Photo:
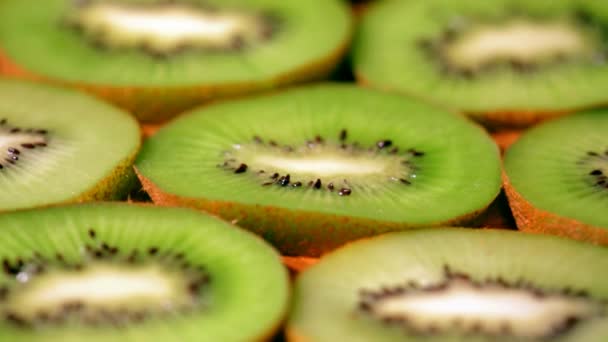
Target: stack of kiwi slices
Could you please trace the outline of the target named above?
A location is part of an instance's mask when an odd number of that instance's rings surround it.
[[[608,244],[608,110],[597,110],[580,113],[542,124],[527,131],[506,153],[504,162],[505,174],[505,187],[518,226],[521,230],[535,232],[557,234],[595,243]]]
[[[260,239],[218,220],[187,209],[158,208],[123,204],[88,204],[77,206],[25,211],[0,215],[0,255],[3,271],[0,275],[0,335],[3,341],[217,341],[256,341],[272,336],[287,309],[288,279],[277,252]]]
[[[0,212],[68,202],[119,199],[124,198],[136,179],[131,166],[141,144],[140,130],[135,120],[129,115],[91,97],[72,91],[13,81],[0,80]]]
[[[304,1],[258,0],[83,0],[5,0],[0,3],[0,71],[8,75],[53,82],[76,87],[92,92],[135,113],[143,121],[160,121],[207,99],[271,88],[288,83],[318,78],[329,73],[347,49],[351,30],[350,12],[343,0],[310,0]]]
[[[324,341],[513,341],[601,342],[608,340],[608,277],[602,277],[608,267],[608,249],[551,236],[539,236],[500,230],[480,231],[453,228],[394,233],[351,244],[321,259],[319,263],[300,275],[295,286],[293,304],[287,328],[289,341],[319,342]]]
[[[469,114],[474,118],[495,126],[523,125],[582,108],[607,104],[608,95],[604,88],[608,81],[608,3],[604,1],[542,0],[538,1],[514,0],[481,1],[473,0],[434,0],[426,1],[388,0],[377,3],[367,12],[354,48],[355,70],[358,80],[373,87],[397,91],[443,106]]]
[[[462,118],[404,98],[346,85],[327,84],[291,90],[277,94],[213,105],[184,115],[163,128],[145,143],[136,163],[136,170],[145,189],[156,203],[163,205],[184,205],[202,209],[259,233],[289,255],[318,255],[349,240],[408,227],[471,223],[493,200],[500,191],[500,167],[498,150],[487,134],[479,127]]]

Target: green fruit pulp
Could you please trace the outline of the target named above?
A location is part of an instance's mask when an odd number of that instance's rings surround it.
[[[112,181],[100,184],[119,167],[124,166],[130,172],[128,160],[133,159],[139,148],[141,139],[139,127],[134,119],[127,114],[92,98],[72,91],[25,83],[0,80],[0,120],[4,119],[5,123],[0,128],[0,141],[3,148],[15,148],[19,150],[18,161],[13,165],[5,160],[9,156],[6,150],[0,151],[2,157],[0,173],[0,211],[46,205],[76,200],[86,192],[95,191],[101,193],[100,198],[113,198]],[[22,136],[32,136],[34,141],[45,141],[47,146],[30,149],[21,146],[30,140]],[[26,133],[26,129],[47,130],[45,135]],[[20,133],[11,133],[10,129],[20,129]],[[126,174],[120,174],[115,178],[126,178]],[[18,134],[21,138],[15,138]]]
[[[605,136],[608,129],[608,110],[598,110],[576,114],[546,123],[529,130],[506,152],[504,163],[505,171],[514,189],[535,207],[563,217],[570,218],[592,226],[608,228],[608,188],[601,181],[602,175],[591,175],[600,170],[604,175],[608,174],[608,141]]]
[[[136,45],[133,49],[99,50],[84,36],[63,25],[63,20],[71,14],[72,2],[63,0],[35,1],[12,0],[0,2],[0,45],[9,58],[30,72],[52,78],[79,83],[96,84],[111,86],[146,86],[150,87],[211,85],[267,81],[272,78],[285,75],[323,59],[334,52],[349,39],[351,19],[347,7],[339,0],[314,0],[302,2],[289,2],[278,0],[253,1],[231,0],[215,0],[205,1],[206,5],[238,11],[270,13],[278,17],[280,22],[278,30],[271,39],[241,51],[211,52],[192,50],[159,59],[145,54]],[[143,6],[154,6],[156,0],[130,1]]]
[[[280,94],[216,105],[189,113],[169,124],[147,141],[136,163],[138,171],[164,193],[172,194],[180,197],[230,202],[239,205],[278,207],[298,212],[310,212],[399,223],[426,224],[454,219],[484,209],[494,198],[500,189],[500,169],[497,148],[483,130],[464,119],[403,98],[348,86],[321,85],[292,90]],[[290,186],[264,185],[275,171],[292,176]],[[358,143],[363,151],[359,157],[341,148],[339,137],[343,129],[347,132],[346,145]],[[392,147],[400,147],[399,152],[393,155],[386,151],[377,154],[377,142],[386,139],[392,140]],[[224,161],[233,157],[236,161],[234,166],[251,161],[246,172],[236,173],[235,169],[220,167]],[[306,141],[314,140],[317,135],[325,141],[317,154],[306,151]],[[412,159],[416,171],[398,164],[402,157]],[[406,150],[412,148],[425,152],[423,157],[414,158]],[[411,185],[389,180],[390,176],[407,177]],[[320,190],[307,185],[318,178],[323,182]],[[337,180],[334,191],[327,190],[328,178]],[[344,187],[352,189],[350,196],[339,196],[339,190]],[[361,175],[362,169],[377,166],[380,170]],[[255,135],[267,143],[262,146],[254,142]],[[292,187],[297,180],[303,183],[301,187]],[[296,152],[281,152],[290,146]],[[279,147],[268,147],[272,139]],[[281,168],[266,168],[269,163]],[[264,174],[258,174],[260,168],[266,169]],[[310,159],[297,162],[303,156]]]
[[[488,2],[431,0],[423,2],[395,0],[377,4],[367,12],[356,40],[354,50],[354,62],[357,76],[369,84],[378,88],[395,90],[451,108],[473,114],[492,112],[515,112],[520,111],[559,112],[606,103],[608,99],[602,85],[608,83],[608,71],[605,58],[608,47],[608,7],[605,2],[591,1],[543,1],[504,0]],[[451,74],[448,67],[442,66],[437,56],[429,56],[420,43],[454,39],[458,42],[467,39],[467,30],[476,32],[476,26],[498,29],[508,26],[511,20],[543,26],[571,30],[574,36],[580,35],[582,51],[569,51],[565,54],[556,53],[567,60],[565,62],[554,56],[547,61],[547,56],[540,56],[537,63],[528,68],[501,59],[489,70],[469,71],[465,75]],[[530,41],[527,48],[531,50],[546,40],[538,42]],[[582,18],[590,22],[579,24],[578,13],[587,13]],[[454,29],[456,38],[441,38],[449,36]],[[565,39],[556,39],[561,44]],[[500,45],[495,41],[496,49]]]
[[[468,275],[473,280],[483,284],[486,279],[499,279],[512,285],[523,279],[527,284],[546,293],[559,293],[566,288],[586,291],[593,302],[603,306],[608,296],[608,278],[599,276],[608,266],[608,250],[569,240],[553,237],[494,230],[477,231],[466,229],[452,228],[448,229],[418,230],[391,234],[353,243],[321,259],[320,262],[300,275],[296,282],[292,308],[288,322],[288,332],[307,341],[420,341],[536,341],[536,339],[524,339],[513,336],[484,336],[478,333],[460,333],[456,330],[440,333],[428,333],[414,334],[396,324],[392,327],[387,323],[365,317],[357,307],[361,290],[391,289],[396,286],[407,286],[408,282],[414,282],[420,287],[441,283],[444,279],[444,265],[456,272]],[[608,335],[608,319],[600,316],[580,323],[565,334],[560,335],[555,341],[605,341]],[[464,313],[466,308],[460,307],[464,319]]]
[[[155,316],[153,307],[142,321],[126,321],[117,326],[104,320],[95,325],[73,319],[62,322],[35,323],[31,326],[19,326],[3,318],[0,322],[0,335],[4,340],[19,341],[84,341],[133,340],[160,341],[178,340],[183,341],[239,341],[259,339],[273,331],[285,311],[288,294],[287,276],[278,255],[260,239],[211,217],[189,210],[147,207],[122,204],[91,204],[5,214],[0,219],[2,234],[0,241],[0,258],[14,264],[17,257],[24,261],[27,267],[28,259],[37,253],[39,259],[50,260],[45,265],[49,273],[35,274],[29,281],[44,287],[50,277],[59,273],[51,267],[61,269],[62,264],[56,260],[56,255],[61,254],[67,263],[83,265],[82,272],[98,270],[101,264],[107,267],[120,266],[133,270],[141,269],[136,265],[151,266],[168,262],[178,253],[182,254],[181,260],[193,268],[204,266],[209,275],[210,283],[200,291],[208,298],[206,305],[183,312],[178,307],[164,315]],[[1,313],[8,309],[12,296],[30,289],[27,282],[18,282],[19,276],[2,273],[0,277],[0,285],[8,287],[7,301],[0,303]],[[117,249],[116,254],[92,257],[86,253],[86,245],[98,249],[102,243]],[[186,272],[183,267],[176,266],[166,271],[175,275],[169,281],[178,283],[180,273]],[[135,263],[118,262],[129,256],[134,249],[140,252]],[[122,298],[123,310],[129,311],[135,304],[129,302],[129,298]],[[168,310],[160,303],[156,303],[157,311]],[[150,248],[157,248],[155,256],[147,255]],[[117,278],[114,283],[122,284],[125,280]],[[113,306],[111,299],[103,305]],[[81,301],[88,303],[86,296]],[[112,314],[112,307],[106,311]]]

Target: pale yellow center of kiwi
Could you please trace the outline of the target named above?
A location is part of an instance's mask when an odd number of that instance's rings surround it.
[[[219,49],[229,49],[233,47],[237,38],[242,44],[257,40],[265,29],[265,22],[256,14],[235,11],[209,12],[201,8],[177,4],[160,4],[152,6],[143,6],[127,5],[110,2],[97,2],[79,8],[71,18],[72,23],[76,24],[107,46],[116,47],[135,47],[143,45],[157,53],[168,53],[183,47]]]
[[[82,307],[79,313],[84,316],[93,316],[99,312],[114,312],[120,310],[126,310],[130,312],[162,312],[176,310],[193,305],[192,298],[189,294],[185,277],[173,273],[159,266],[153,265],[132,267],[101,263],[88,266],[83,270],[79,271],[69,270],[50,270],[42,274],[31,276],[26,272],[21,272],[17,276],[20,286],[11,293],[7,304],[3,305],[5,310],[25,319],[34,319],[40,312],[52,316],[60,315],[67,305],[76,303]]]
[[[589,51],[589,45],[583,33],[572,24],[560,22],[544,22],[540,23],[521,20],[514,20],[504,25],[498,26],[483,25],[461,36],[447,46],[446,53],[450,64],[461,69],[474,70],[481,66],[500,61],[512,61],[524,64],[532,64],[536,62],[558,57],[563,58],[583,55]]]
[[[387,162],[369,158],[358,158],[356,159],[336,156],[336,157],[325,156],[291,157],[287,156],[281,157],[270,155],[260,155],[253,158],[253,164],[263,168],[271,169],[300,174],[316,175],[325,177],[379,174],[385,174],[388,167]]]
[[[552,295],[536,296],[526,289],[487,285],[475,286],[470,281],[458,280],[451,280],[446,289],[387,297],[374,304],[373,312],[381,318],[406,318],[409,325],[415,329],[423,331],[431,327],[447,331],[454,328],[469,332],[488,334],[504,334],[506,328],[511,335],[529,338],[538,338],[550,335],[573,318],[580,320],[596,315],[599,309],[587,299],[556,294]],[[456,327],[453,322],[459,322]]]

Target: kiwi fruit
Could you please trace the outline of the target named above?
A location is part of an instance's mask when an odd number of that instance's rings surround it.
[[[145,143],[136,162],[136,171],[144,188],[156,204],[195,207],[212,213],[261,235],[288,255],[318,255],[347,241],[384,232],[418,226],[458,224],[475,220],[496,197],[501,187],[499,154],[497,147],[483,130],[466,119],[402,97],[340,84],[322,84],[292,89],[279,93],[213,105],[185,114],[162,128]]]
[[[280,0],[251,1],[247,0],[89,0],[79,1],[54,0],[5,0],[0,2],[0,73],[76,87],[93,93],[131,111],[142,121],[162,121],[196,104],[220,97],[274,88],[285,84],[324,77],[334,68],[349,45],[352,21],[348,6],[341,0],[284,1]]]
[[[59,203],[122,199],[137,180],[131,166],[141,145],[141,134],[137,122],[129,115],[87,95],[68,90],[18,81],[0,80],[0,190],[0,211],[46,206]]]
[[[562,341],[606,341],[608,337],[608,278],[599,276],[608,268],[608,249],[553,236],[525,234],[504,230],[450,229],[424,229],[389,234],[355,242],[325,256],[315,265],[300,274],[295,283],[292,306],[287,325],[288,341],[452,341]]]
[[[4,269],[0,277],[0,334],[6,341],[169,341],[254,341],[271,337],[287,309],[288,293],[288,277],[278,254],[262,240],[252,234],[193,210],[122,204],[97,203],[21,211],[0,215],[0,257]]]
[[[608,104],[608,93],[603,89],[608,80],[608,2],[592,0],[543,0],[537,1],[515,0],[482,1],[470,0],[455,1],[445,0],[416,1],[400,0],[390,0],[377,3],[368,10],[354,45],[354,65],[357,78],[361,83],[374,87],[403,93],[467,114],[491,126],[525,126],[535,122],[581,109]]]
[[[518,228],[524,231],[531,232],[556,234],[590,242],[608,245],[608,175],[608,142],[605,137],[608,130],[608,110],[592,110],[548,122],[528,130],[505,152],[504,169],[505,188]]]

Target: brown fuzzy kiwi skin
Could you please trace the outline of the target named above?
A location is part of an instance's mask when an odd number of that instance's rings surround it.
[[[608,245],[608,229],[594,226],[583,223],[574,219],[563,217],[558,215],[535,207],[519,193],[512,185],[503,167],[502,179],[505,191],[518,229],[526,233],[548,234],[555,235],[591,243],[601,245]]]
[[[116,105],[130,112],[139,120],[143,122],[161,122],[167,120],[188,109],[217,98],[229,98],[248,93],[254,93],[296,83],[319,80],[327,76],[336,66],[348,50],[352,36],[352,19],[351,28],[345,40],[331,53],[321,58],[287,73],[279,75],[269,79],[256,82],[230,83],[200,86],[166,87],[115,86],[74,82],[46,77],[27,70],[11,60],[9,56],[0,49],[0,75],[74,88],[87,92]]]
[[[142,174],[134,167],[137,175],[144,189],[152,199],[155,204],[162,206],[195,208],[219,217],[234,224],[250,230],[258,234],[278,248],[285,255],[314,257],[322,255],[350,241],[389,232],[419,227],[426,227],[464,225],[474,226],[479,224],[482,217],[489,205],[479,210],[465,214],[450,220],[428,223],[421,225],[414,225],[398,222],[384,222],[371,219],[294,210],[266,205],[250,205],[226,201],[210,200],[202,198],[194,198],[182,197],[165,192]]]

